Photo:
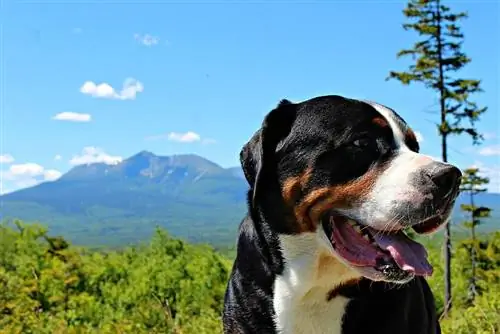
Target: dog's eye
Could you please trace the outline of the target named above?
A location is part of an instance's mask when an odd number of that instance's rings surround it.
[[[371,142],[370,138],[358,138],[352,142],[352,145],[359,148],[363,148],[369,146]]]

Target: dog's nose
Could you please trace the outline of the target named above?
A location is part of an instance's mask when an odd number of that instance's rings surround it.
[[[462,173],[457,167],[447,164],[439,163],[439,167],[435,168],[431,174],[430,177],[433,182],[437,187],[435,195],[436,200],[440,202],[445,200],[452,196],[457,196],[458,190],[460,184]]]

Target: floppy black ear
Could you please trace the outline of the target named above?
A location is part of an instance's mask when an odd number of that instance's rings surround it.
[[[240,152],[240,160],[244,174],[249,184],[252,191],[252,200],[254,203],[258,193],[262,190],[264,184],[269,184],[272,180],[273,174],[276,170],[275,152],[278,144],[283,139],[290,133],[293,124],[296,118],[296,105],[287,100],[282,100],[275,109],[272,110],[265,118],[261,127],[245,145]]]

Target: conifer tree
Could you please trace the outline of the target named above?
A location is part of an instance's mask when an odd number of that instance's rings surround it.
[[[480,80],[459,78],[457,72],[472,60],[462,51],[464,36],[459,25],[460,20],[468,17],[465,12],[455,13],[448,7],[443,5],[441,0],[409,0],[403,13],[408,22],[403,24],[403,28],[417,33],[419,38],[410,49],[403,49],[397,54],[398,58],[408,56],[412,57],[412,63],[406,71],[399,72],[391,71],[387,79],[395,79],[406,85],[413,83],[421,83],[427,88],[435,92],[439,100],[439,119],[437,123],[437,128],[441,141],[442,160],[448,162],[448,140],[451,135],[467,134],[472,138],[473,144],[478,144],[483,137],[477,131],[475,124],[479,119],[480,115],[486,111],[486,107],[480,107],[470,99],[473,94],[481,91]],[[450,227],[448,222],[445,229],[444,247],[445,267],[445,299],[444,316],[448,313],[451,308],[452,293],[451,288],[451,242]]]
[[[475,196],[480,193],[488,191],[483,186],[489,183],[489,178],[479,176],[479,168],[469,168],[464,171],[462,179],[461,192],[465,193],[469,195],[469,204],[462,204],[461,209],[470,214],[470,220],[464,222],[464,225],[471,230],[470,254],[471,266],[471,276],[469,279],[469,285],[468,298],[471,303],[478,294],[478,290],[476,272],[476,257],[478,246],[478,242],[476,236],[476,228],[480,223],[480,219],[490,216],[491,209],[483,206],[476,206]]]

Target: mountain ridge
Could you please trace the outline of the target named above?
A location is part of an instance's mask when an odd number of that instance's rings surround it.
[[[116,164],[97,163],[75,166],[57,180],[43,183],[0,196],[1,206],[0,219],[17,218],[28,221],[38,221],[48,225],[52,233],[61,234],[77,244],[120,244],[139,241],[149,236],[157,225],[166,228],[173,234],[190,240],[223,244],[234,243],[238,226],[246,211],[246,194],[248,185],[240,166],[224,168],[218,164],[196,154],[180,154],[168,156],[160,156],[148,151],[141,151]],[[493,208],[493,221],[500,221],[500,194],[480,194],[477,202]],[[455,206],[454,220],[464,220],[464,215],[458,206],[468,201],[462,195]]]

